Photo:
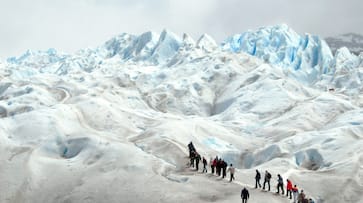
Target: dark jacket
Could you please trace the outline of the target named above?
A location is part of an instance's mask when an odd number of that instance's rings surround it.
[[[283,180],[281,176],[278,176],[278,183],[282,185],[283,185]]]
[[[207,161],[203,156],[203,164],[206,165],[207,165]]]
[[[261,174],[257,171],[256,170],[256,174],[255,178],[256,180],[260,180],[261,178]]]
[[[249,199],[249,193],[247,189],[245,187],[243,190],[242,188],[241,194],[241,198],[244,199]]]
[[[198,153],[195,158],[196,158],[196,161],[198,164],[201,159],[201,157]]]
[[[265,181],[270,181],[271,177],[271,174],[268,172],[266,172],[265,175]]]

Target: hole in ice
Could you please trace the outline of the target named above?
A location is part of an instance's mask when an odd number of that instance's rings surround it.
[[[317,170],[323,166],[324,165],[324,161],[322,156],[318,151],[317,149],[309,149],[307,150],[298,152],[295,154],[296,164],[301,167],[305,168],[309,170]]]
[[[350,122],[351,125],[360,125],[360,123],[358,122]]]
[[[76,157],[88,144],[90,140],[88,139],[90,138],[74,138],[76,139],[71,139],[66,141],[62,147],[61,147],[59,152],[61,157],[68,159]]]

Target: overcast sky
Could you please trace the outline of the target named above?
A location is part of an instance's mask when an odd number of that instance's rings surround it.
[[[101,44],[113,36],[123,32],[138,34],[149,30],[160,32],[166,28],[180,35],[185,32],[197,39],[201,34],[207,33],[213,37],[219,42],[231,35],[263,26],[285,23],[301,34],[308,33],[317,34],[323,36],[332,36],[343,33],[352,32],[363,34],[363,0],[226,0],[0,0],[0,58],[4,59],[11,56],[19,55],[28,49],[37,50],[45,50],[51,47],[69,53],[85,47],[94,47]]]

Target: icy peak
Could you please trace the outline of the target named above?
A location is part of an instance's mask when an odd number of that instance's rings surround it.
[[[350,69],[354,69],[358,67],[360,64],[360,62],[359,57],[358,57],[350,52],[350,51],[347,47],[343,47],[339,49],[336,52],[334,60],[334,66],[337,72],[345,71],[349,71]]]
[[[125,61],[145,62],[155,64],[164,63],[168,61],[178,50],[182,43],[182,39],[172,32],[168,30],[164,29],[160,35],[156,33],[149,31],[142,34],[140,36],[136,36],[124,33],[112,39],[105,43],[105,46],[109,53],[108,56],[111,57],[115,56],[117,54]]]
[[[18,57],[11,57],[7,59],[7,62],[11,64],[25,64],[23,65],[30,64],[42,64],[53,63],[57,62],[65,57],[65,55],[63,54],[58,53],[54,48],[49,48],[48,50],[44,51],[35,51],[28,49],[24,54],[17,58]]]
[[[142,60],[146,60],[150,57],[153,52],[154,48],[158,42],[159,36],[159,35],[153,32],[149,31],[142,34],[134,39],[130,45],[126,48],[124,50],[122,54],[123,55],[123,59],[127,60],[131,59],[137,61]]]
[[[339,49],[338,49],[336,53],[336,58],[347,59],[351,58],[353,55],[349,50],[347,47],[343,47]]]
[[[207,34],[203,34],[198,40],[196,46],[196,47],[204,50],[208,52],[211,52],[215,50],[218,46],[214,39],[210,36]]]
[[[182,41],[179,36],[178,36],[174,33],[169,30],[165,29],[164,29],[160,35],[159,42],[165,41],[168,40],[172,40],[180,42]]]
[[[104,46],[109,53],[108,52],[107,57],[111,57],[115,56],[115,55],[123,52],[132,42],[136,37],[136,36],[128,34],[129,33],[123,33],[119,35],[115,37],[114,37],[106,42]]]
[[[149,31],[142,34],[135,40],[133,45],[137,54],[138,54],[144,50],[149,50],[153,48],[153,46],[155,46],[158,40],[159,36],[158,34],[150,31]]]
[[[283,67],[288,67],[294,70],[299,70],[300,74],[296,77],[302,77],[306,80],[314,80],[318,78],[320,74],[329,72],[330,64],[333,57],[329,48],[325,42],[318,37],[307,34],[304,37],[299,35],[293,30],[283,23],[282,25],[263,27],[255,31],[249,31],[232,36],[222,43],[222,46],[224,50],[235,52],[244,52],[258,57],[271,64]]]
[[[122,60],[140,62],[145,63],[143,62],[154,64],[165,64],[172,60],[177,54],[181,49],[185,51],[190,51],[195,48],[199,48],[208,53],[213,51],[218,47],[217,43],[209,36],[205,34],[195,43],[193,39],[188,35],[184,34],[182,38],[170,31],[165,28],[160,34],[160,35],[153,32],[145,32],[139,36],[135,36],[124,33],[106,42],[104,46],[107,51],[106,57],[112,57],[116,55],[120,56]]]
[[[295,42],[293,41],[297,36],[298,38],[298,34],[286,24],[279,24],[281,25],[267,26],[261,27],[256,31],[250,30],[246,31],[250,33],[256,33],[254,34],[259,35],[270,34],[271,36],[272,37],[277,35],[288,40],[291,40],[287,42]]]
[[[153,52],[152,59],[153,59],[155,63],[164,63],[171,59],[171,57],[175,55],[177,52],[182,43],[182,41],[178,36],[171,32],[167,30],[164,30],[161,34],[157,44],[155,46]]]
[[[185,33],[184,33],[182,38],[184,46],[193,47],[196,45],[196,44],[193,38],[187,34]]]

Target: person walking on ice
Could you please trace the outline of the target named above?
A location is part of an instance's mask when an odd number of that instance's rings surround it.
[[[213,156],[210,160],[209,164],[210,164],[211,169],[211,173],[214,174],[214,168],[215,168]]]
[[[305,200],[306,202],[305,194],[303,190],[302,189],[298,196],[298,203],[304,203]]]
[[[203,160],[202,158],[203,164],[203,171],[201,172],[205,173],[203,172],[207,173],[207,161],[203,155]]]
[[[229,169],[228,167],[228,172],[230,172],[230,181],[228,182],[232,182],[232,180],[236,179],[234,177],[235,169],[231,163]]]
[[[212,164],[214,169],[213,170],[213,175],[215,171],[216,176],[218,173],[218,167],[217,169],[218,165],[218,159],[219,161],[218,156],[216,156],[215,159],[214,159]]]
[[[292,187],[293,197],[293,203],[297,203],[298,193],[298,189],[296,185],[294,185],[293,189]]]
[[[270,191],[270,185],[271,175],[266,169],[265,174],[263,188],[265,191],[265,185],[267,182],[268,186],[268,191]]]
[[[220,157],[218,160],[217,158],[216,167],[216,172],[217,176],[220,176],[221,174],[221,165],[222,161]]]
[[[195,160],[196,164],[196,171],[200,170],[199,169],[199,162],[201,159],[201,158],[200,154],[196,152]]]
[[[277,192],[276,192],[278,195],[281,187],[282,194],[283,196],[284,192],[283,185],[283,180],[280,174],[278,174],[278,181],[277,179],[278,183],[277,188]]]
[[[261,188],[261,186],[260,182],[261,176],[260,172],[256,169],[256,173],[255,180],[256,180],[255,187],[256,189],[259,185],[259,188]]]
[[[289,193],[290,194],[289,198],[292,199],[292,190],[293,188],[292,183],[288,178],[287,181],[286,195],[288,198]]]
[[[192,156],[192,152],[195,152],[196,150],[192,142],[191,141],[188,145],[189,153],[189,158],[193,157]]]
[[[190,160],[190,167],[194,167],[194,163],[196,155],[196,152],[195,151],[191,151]]]
[[[247,201],[249,198],[249,193],[247,189],[245,188],[243,188],[241,192],[241,195],[242,203],[247,203]]]
[[[227,174],[227,165],[228,167],[227,161],[226,163],[223,159],[222,162],[222,178],[225,178]]]

